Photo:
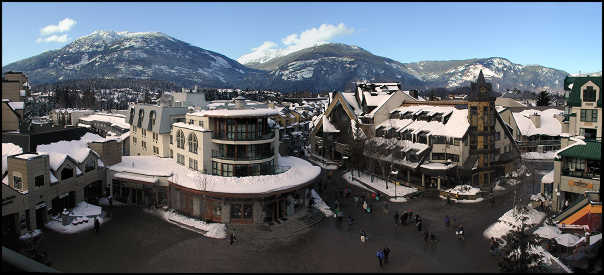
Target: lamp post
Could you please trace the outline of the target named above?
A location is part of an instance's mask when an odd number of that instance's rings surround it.
[[[392,170],[391,173],[394,177],[395,176],[398,174],[398,171],[396,170]],[[394,182],[395,193],[394,191],[395,196],[394,194],[395,199],[397,198],[397,194],[396,189],[397,184],[395,183]]]

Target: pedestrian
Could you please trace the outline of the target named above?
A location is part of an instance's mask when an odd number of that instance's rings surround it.
[[[372,191],[371,196],[373,199],[376,199],[376,193],[373,193]]]
[[[113,205],[112,202],[112,196],[109,196],[108,199],[110,207],[114,206]]]
[[[388,207],[389,209],[389,207],[387,203],[384,203],[384,207],[383,210],[385,215],[387,215],[389,211]]]
[[[309,206],[307,207],[312,208],[314,204],[314,198],[311,197],[309,201]]]
[[[447,204],[451,204],[451,201],[450,196],[447,196]]]
[[[450,224],[450,220],[448,215],[446,215],[445,218],[445,226],[448,228]]]
[[[383,265],[384,253],[382,250],[378,250],[376,254],[377,257],[379,262],[380,267],[384,266]]]
[[[368,207],[368,205],[366,201],[363,201],[363,202],[362,206],[363,210],[367,211]]]
[[[420,219],[419,215],[417,213],[415,216],[415,222],[417,223]]]
[[[457,235],[460,240],[463,240],[464,238],[464,230],[463,225],[460,224],[457,229],[456,232]]]
[[[430,241],[432,246],[435,247],[437,242],[437,240],[434,234],[432,233],[434,232],[430,233]]]
[[[418,231],[422,231],[422,222],[420,219],[417,224],[418,230]]]
[[[398,211],[395,211],[394,218],[395,225],[398,225],[399,221],[399,215]]]
[[[413,217],[413,212],[414,211],[410,210],[409,209],[408,220],[412,220],[414,216]]]
[[[353,219],[349,214],[348,219],[348,224],[350,227],[353,223]]]
[[[427,229],[425,232],[424,230],[424,243],[427,244],[429,239],[429,233]]]
[[[384,258],[386,264],[387,262],[388,264],[389,258],[390,251],[391,251],[389,247],[385,247],[383,250],[384,254]]]
[[[406,210],[406,212],[402,214],[400,218],[401,220],[401,225],[406,225],[408,218],[408,213]]]
[[[495,239],[493,238],[495,237],[491,237],[490,242],[490,244],[489,251],[491,255],[496,255],[497,243]]]
[[[364,246],[367,240],[366,238],[366,234],[365,231],[361,230],[360,236],[361,244],[362,245]]]
[[[236,239],[234,232],[231,232],[229,237],[230,241],[230,245],[234,245],[233,244]]]
[[[96,216],[94,219],[94,228],[96,233],[98,234],[100,229],[100,224]]]

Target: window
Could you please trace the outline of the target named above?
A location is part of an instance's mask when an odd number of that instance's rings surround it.
[[[597,122],[598,118],[598,110],[596,109],[581,109],[581,113],[580,114],[582,123],[583,122]]]
[[[142,144],[142,148],[146,150],[147,148],[147,143],[144,141],[142,141],[141,144]]]
[[[453,143],[453,145],[458,146],[460,145],[460,139],[456,138],[454,138]]]
[[[142,135],[144,137],[146,137],[146,130],[145,129],[141,129]]]
[[[170,135],[170,144],[173,144],[173,137],[174,136]]]
[[[35,177],[35,185],[36,187],[40,187],[44,185],[45,179],[44,175],[40,175]]]
[[[132,137],[134,138],[132,139],[134,144],[138,143],[137,142],[137,138],[136,137]]]
[[[153,135],[153,139],[154,143],[157,143],[158,142],[158,138],[159,134],[154,132],[151,134]]]
[[[177,138],[177,147],[180,149],[184,149],[184,142],[185,144],[184,138],[184,134],[182,130],[178,130],[177,133],[176,140]]]
[[[150,115],[148,129],[153,129],[151,128],[155,125],[156,121],[156,115],[155,111],[150,111]]]
[[[142,122],[144,115],[144,111],[145,110],[141,109],[139,111],[138,123],[137,124],[138,127],[142,127]]]
[[[198,148],[198,142],[195,134],[191,133],[188,137],[188,142],[189,152],[191,152],[197,154]]]
[[[500,132],[495,132],[495,138],[496,140],[500,140],[501,137],[500,134],[501,136]]]
[[[189,158],[189,168],[193,169],[194,170],[198,170],[198,161],[197,159]]]
[[[200,125],[198,126],[204,127],[204,124],[202,120],[199,120],[198,124]]]
[[[451,160],[453,162],[459,162],[459,155],[455,154],[446,154],[446,158],[447,160]]]
[[[159,150],[157,146],[153,146],[153,153],[158,155],[159,154]]]
[[[171,148],[169,151],[169,157],[172,158],[173,158],[173,151]]]
[[[180,154],[177,154],[177,163],[183,165],[184,165],[184,155]]]
[[[14,176],[13,179],[13,183],[14,183],[13,187],[16,189],[21,190],[23,186],[22,185],[22,178],[18,176]]]
[[[85,165],[85,172],[88,172],[95,169],[95,159],[93,158],[89,158]]]
[[[61,174],[61,180],[64,180],[73,177],[73,169],[69,167],[66,167],[62,169]]]
[[[585,88],[583,91],[583,101],[586,102],[592,102],[596,101],[596,92],[591,85]]]

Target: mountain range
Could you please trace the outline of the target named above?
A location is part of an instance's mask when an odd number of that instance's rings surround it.
[[[377,56],[357,46],[335,43],[324,44],[304,49],[260,63],[241,64],[221,54],[194,46],[159,32],[130,32],[96,31],[91,34],[77,39],[62,48],[50,51],[6,65],[2,69],[3,73],[9,71],[21,71],[27,74],[32,85],[50,83],[67,80],[99,78],[110,79],[122,79],[126,78],[164,80],[185,87],[196,85],[203,87],[233,88],[274,89],[286,92],[308,90],[314,91],[341,90],[352,88],[353,81],[388,82],[401,82],[404,89],[426,89],[438,87],[453,88],[470,85],[481,69],[486,79],[493,83],[493,88],[498,91],[517,88],[523,90],[538,91],[543,89],[552,90],[562,90],[563,78],[569,74],[563,71],[538,65],[519,65],[501,57],[479,58],[463,60],[429,61],[402,63],[386,57]]]

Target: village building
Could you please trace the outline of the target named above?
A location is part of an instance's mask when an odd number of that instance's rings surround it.
[[[24,103],[27,97],[31,96],[31,89],[27,77],[22,72],[11,72],[13,71],[4,73],[2,80],[2,132],[18,131],[22,119],[24,115]]]
[[[561,211],[560,217],[579,215],[577,211],[583,211],[587,200],[586,194],[591,191],[599,192],[600,188],[601,170],[602,99],[601,76],[594,77],[590,76],[567,77],[564,82],[567,101],[562,128],[564,132],[561,139],[561,149],[556,152],[554,160],[554,177],[552,189],[544,186],[541,192],[545,193],[551,190],[552,208],[556,211]]]
[[[101,112],[79,118],[78,127],[88,128],[91,132],[99,135],[103,137],[108,137],[119,136],[118,142],[119,140],[122,145],[122,155],[130,155],[130,149],[129,151],[130,142],[129,138],[131,125],[126,120],[126,115],[115,113],[105,113]]]
[[[129,147],[131,155],[135,156],[140,155],[153,155],[161,157],[170,157],[170,147],[172,136],[170,135],[171,127],[173,123],[185,121],[186,107],[177,107],[162,105],[137,104],[130,107],[130,111],[127,122],[131,126],[129,139],[130,143]]]

